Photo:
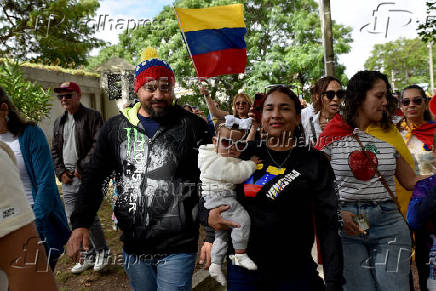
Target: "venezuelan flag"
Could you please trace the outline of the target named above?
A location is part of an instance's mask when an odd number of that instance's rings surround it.
[[[246,31],[243,15],[243,4],[233,4],[231,5],[221,6],[199,9],[189,9],[175,8],[179,26],[183,34],[197,72],[198,77],[210,77],[227,74],[243,73],[247,62],[246,45],[244,38]]]

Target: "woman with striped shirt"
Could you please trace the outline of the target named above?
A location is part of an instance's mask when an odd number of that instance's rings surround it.
[[[323,151],[329,156],[336,178],[339,191],[339,200],[342,207],[342,215],[344,222],[344,230],[342,238],[344,253],[344,275],[346,282],[343,290],[360,291],[372,291],[409,290],[409,279],[411,248],[410,232],[395,202],[399,193],[395,183],[395,176],[402,186],[408,190],[412,190],[418,178],[413,169],[413,160],[398,131],[393,125],[392,118],[395,108],[391,93],[391,88],[386,76],[378,71],[360,71],[350,79],[341,113],[335,116],[320,135],[316,148]],[[400,196],[401,211],[407,211],[407,204],[411,193]]]

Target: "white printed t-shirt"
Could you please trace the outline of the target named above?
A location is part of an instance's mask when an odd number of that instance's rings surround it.
[[[415,170],[417,175],[433,175],[433,170],[432,166],[433,164],[433,157],[431,148],[426,149],[424,143],[420,140],[413,134],[410,139],[406,144],[410,151],[414,159],[415,163]],[[400,132],[405,142],[406,142],[406,136],[408,132],[407,130],[402,130]]]
[[[334,171],[339,191],[339,201],[385,201],[391,199],[386,189],[378,178],[374,168],[363,153],[359,144],[353,136],[347,136],[324,147],[323,150],[331,159],[331,165]],[[364,132],[359,131],[358,136],[364,147],[366,153],[372,160],[372,164],[377,166],[377,168],[386,181],[390,188],[395,194],[395,184],[394,179],[398,154],[395,148],[390,144]]]
[[[23,185],[21,181],[17,166],[12,161],[9,156],[4,150],[0,149],[0,173],[1,171],[0,180],[0,238],[34,221],[34,215],[32,210],[30,207],[25,195]]]

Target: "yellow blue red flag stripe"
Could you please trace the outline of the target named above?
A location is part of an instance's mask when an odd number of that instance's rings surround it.
[[[233,4],[231,5],[221,6],[199,9],[187,9],[175,8],[179,26],[184,36],[185,41],[194,63],[198,77],[211,77],[226,74],[232,74],[244,72],[247,60],[246,49],[246,44],[244,38],[246,31],[243,15],[243,4]]]
[[[243,15],[243,4],[233,4],[231,5],[219,6],[197,9],[191,9],[175,8],[177,14],[184,32],[204,30],[207,29],[236,28],[245,26]]]

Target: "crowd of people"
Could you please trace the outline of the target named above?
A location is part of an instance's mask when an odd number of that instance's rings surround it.
[[[24,271],[21,275],[36,277],[34,284],[46,284],[48,290],[55,289],[52,272],[66,244],[66,254],[76,261],[71,271],[77,274],[89,268],[100,271],[107,265],[110,254],[97,212],[104,197],[107,181],[113,179],[117,194],[114,210],[123,245],[123,264],[132,290],[191,290],[198,245],[200,222],[207,233],[200,255],[200,262],[217,281],[231,290],[327,290],[368,291],[414,290],[410,267],[415,253],[421,291],[427,290],[428,264],[436,198],[436,166],[434,145],[436,126],[428,109],[428,99],[422,87],[410,84],[395,98],[386,75],[376,71],[359,71],[345,84],[333,77],[322,77],[312,87],[311,102],[306,108],[288,85],[271,85],[255,98],[242,93],[233,97],[231,112],[220,109],[220,103],[212,99],[206,87],[200,87],[209,111],[207,118],[197,107],[174,105],[174,73],[169,64],[155,56],[140,62],[135,69],[134,86],[138,101],[104,123],[100,113],[82,105],[80,87],[74,82],[61,83],[54,91],[65,111],[54,123],[53,143],[51,149],[43,132],[37,125],[22,118],[4,90],[0,88],[0,194],[0,267],[7,275],[11,290],[20,284],[20,272],[7,265],[28,236],[39,237],[44,247],[39,251],[49,267],[44,273]],[[324,274],[322,279],[318,272],[311,250],[316,240]],[[56,176],[62,184],[62,202],[56,184]],[[37,241],[32,243],[34,249],[41,245]],[[222,271],[226,259],[227,275]]]

